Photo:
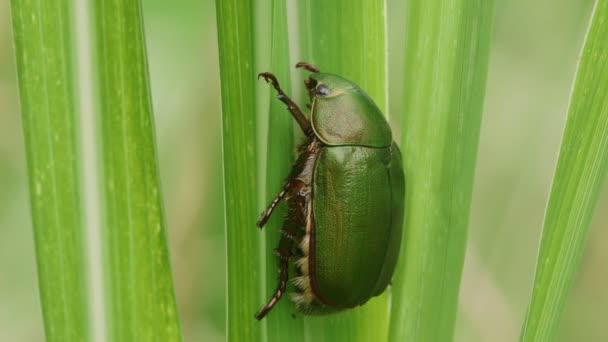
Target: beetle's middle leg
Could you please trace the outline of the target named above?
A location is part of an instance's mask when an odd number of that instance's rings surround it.
[[[262,73],[258,74],[258,78],[263,77],[265,81],[272,84],[278,94],[277,98],[281,101],[286,105],[288,110],[292,115],[306,135],[309,136],[312,134],[312,130],[310,122],[302,112],[298,106],[284,93],[280,86],[278,81],[275,76],[271,73],[267,72]]]
[[[288,181],[285,185],[281,192],[276,196],[265,211],[263,212],[261,217],[257,223],[258,228],[262,228],[267,222],[271,216],[274,210],[278,204],[285,196],[291,189],[292,182]]]

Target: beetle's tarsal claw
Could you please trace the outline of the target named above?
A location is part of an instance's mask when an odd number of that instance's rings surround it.
[[[266,213],[264,210],[260,215],[260,219],[256,222],[256,226],[260,229],[262,229],[264,226],[266,222],[265,217],[266,217]]]
[[[314,73],[319,73],[320,71],[317,67],[311,64],[304,62],[299,62],[296,64],[296,68],[302,68]]]
[[[268,72],[261,72],[263,73],[259,73],[257,77],[258,79],[258,81],[261,77],[265,79],[264,80],[268,82],[268,79],[274,77],[274,75]]]
[[[264,307],[260,309],[254,316],[258,321],[260,321],[268,314],[269,310],[267,307]]]
[[[269,72],[263,72],[259,74],[258,75],[258,80],[261,76],[267,83],[271,83],[275,89],[279,90],[280,88],[279,83],[275,76],[275,75]]]

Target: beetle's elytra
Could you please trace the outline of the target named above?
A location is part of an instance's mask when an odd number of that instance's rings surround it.
[[[382,293],[390,282],[399,255],[403,219],[405,182],[400,150],[393,141],[390,128],[383,114],[370,97],[355,84],[339,76],[319,72],[318,68],[306,63],[299,63],[295,66],[312,72],[305,82],[311,102],[310,121],[287,95],[283,93],[275,76],[270,73],[258,74],[272,85],[306,135],[306,140],[298,150],[298,157],[282,190],[263,214],[257,226],[263,227],[280,201],[287,198],[288,212],[282,230],[282,236],[275,253],[279,256],[280,283],[269,302],[254,316],[258,319],[264,318],[285,293],[287,285],[289,260],[294,259],[298,275],[292,279],[297,291],[291,295],[298,309],[305,314],[324,314],[355,307]]]

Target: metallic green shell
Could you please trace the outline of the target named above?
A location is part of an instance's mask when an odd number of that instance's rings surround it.
[[[390,282],[399,253],[402,231],[405,184],[400,152],[394,143],[385,148],[374,148],[358,146],[323,147],[319,153],[313,175],[313,191],[312,195],[314,223],[314,230],[310,245],[311,267],[311,285],[319,300],[330,307],[310,308],[318,312],[335,310],[336,307],[352,307],[363,304],[372,297],[381,294]]]
[[[314,96],[311,110],[311,121],[314,132],[323,143],[331,146],[354,145],[373,147],[389,147],[392,142],[392,133],[389,125],[381,111],[369,96],[353,83],[339,76],[319,73],[309,76],[320,85],[328,86],[330,93],[326,96]]]

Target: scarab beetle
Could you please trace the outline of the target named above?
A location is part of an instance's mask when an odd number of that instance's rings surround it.
[[[298,148],[298,156],[282,190],[263,213],[257,225],[262,228],[280,201],[286,197],[288,209],[279,245],[275,252],[279,258],[280,283],[271,299],[255,316],[259,320],[265,317],[285,293],[288,280],[289,259],[294,259],[298,275],[292,279],[297,291],[291,296],[300,311],[306,314],[330,313],[362,305],[371,298],[382,293],[390,282],[399,254],[403,220],[405,181],[400,150],[393,141],[390,127],[384,116],[372,99],[355,84],[337,75],[322,73],[315,67],[306,63],[298,63],[295,67],[307,69],[311,74],[304,82],[310,98],[310,121],[297,106],[282,90],[275,76],[267,72],[257,75],[273,85],[278,94],[278,99],[284,103],[306,135],[306,141]]]

